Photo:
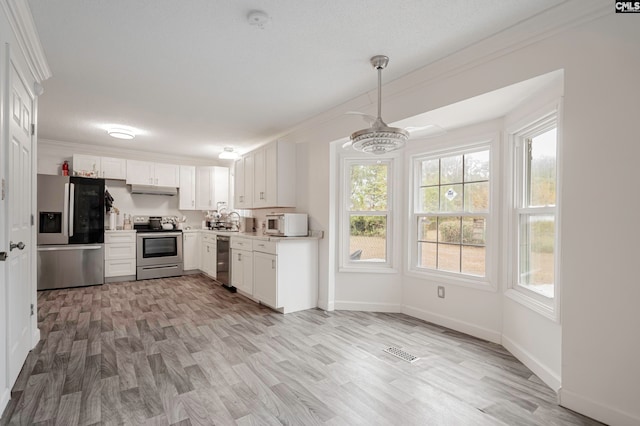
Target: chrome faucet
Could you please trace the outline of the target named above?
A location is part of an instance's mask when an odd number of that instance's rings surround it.
[[[228,223],[230,223],[233,230],[239,230],[240,218],[240,214],[236,211],[230,211],[232,212],[228,213],[227,218]],[[234,221],[231,217],[235,215],[236,216],[236,220]]]

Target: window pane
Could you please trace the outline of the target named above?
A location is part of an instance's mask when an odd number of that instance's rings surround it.
[[[464,155],[464,180],[465,182],[489,180],[489,166],[490,162],[488,150]]]
[[[352,165],[350,168],[350,203],[349,210],[354,211],[383,211],[387,210],[387,164],[373,164],[371,165]]]
[[[420,188],[420,198],[418,208],[420,212],[435,212],[439,211],[439,185],[434,187],[430,187]]]
[[[426,160],[422,161],[421,174],[421,186],[438,185],[439,183],[439,167],[440,167],[438,158],[433,160]]]
[[[534,290],[551,297],[553,297],[554,270],[555,232],[555,217],[552,215],[520,215],[520,284],[523,284]]]
[[[462,246],[462,273],[480,276],[485,276],[486,252],[486,247],[470,246]]]
[[[437,233],[436,229],[437,225],[437,218],[423,217],[418,218],[418,241],[428,241],[437,242]]]
[[[441,167],[440,184],[442,185],[448,183],[461,183],[463,174],[462,165],[462,155],[447,157],[441,158]]]
[[[464,217],[462,220],[462,230],[463,228],[462,242],[463,244],[484,245],[486,244],[486,222],[485,218],[479,217]]]
[[[438,228],[439,232],[438,241],[442,242],[460,244],[461,242],[461,231],[460,233],[461,222],[460,217],[438,217],[438,224],[439,222]]]
[[[440,187],[440,211],[447,212],[457,212],[462,211],[463,205],[463,184],[457,184],[455,185],[448,185]]]
[[[361,261],[386,262],[386,242],[387,220],[386,216],[373,216],[351,215],[350,220],[349,257],[351,261]]]
[[[437,245],[438,244],[432,243],[418,242],[418,266],[427,268],[436,269]]]
[[[488,211],[489,205],[489,182],[480,182],[476,183],[464,184],[464,210],[468,212],[484,212]]]
[[[556,204],[556,136],[557,130],[555,128],[531,139],[530,176],[530,183],[529,206],[551,206]]]
[[[448,271],[453,272],[460,272],[460,245],[444,244],[438,244],[438,270]]]

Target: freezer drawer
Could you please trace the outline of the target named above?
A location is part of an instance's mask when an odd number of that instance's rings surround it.
[[[38,266],[37,270],[38,278],[37,286],[38,290],[45,290],[103,284],[104,280],[104,246],[100,244],[84,245],[38,246]]]

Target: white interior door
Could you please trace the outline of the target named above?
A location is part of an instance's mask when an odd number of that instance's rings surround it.
[[[12,63],[10,74],[11,83],[9,112],[10,132],[8,148],[8,171],[7,175],[8,187],[8,218],[9,230],[8,234],[11,244],[7,262],[7,348],[9,385],[12,386],[19,373],[31,347],[30,319],[31,313],[30,304],[32,288],[31,275],[31,255],[33,248],[31,237],[32,139],[33,106],[34,100]]]

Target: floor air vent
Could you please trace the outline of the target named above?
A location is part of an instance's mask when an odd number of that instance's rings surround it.
[[[399,348],[395,347],[389,347],[385,349],[384,350],[384,351],[401,359],[408,362],[412,363],[419,359],[419,358]]]

